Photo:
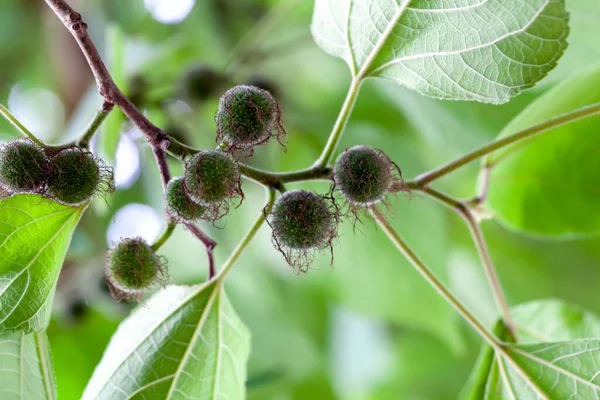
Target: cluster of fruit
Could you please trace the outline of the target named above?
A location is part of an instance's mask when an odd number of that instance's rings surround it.
[[[227,91],[221,98],[216,116],[218,149],[198,151],[186,161],[184,176],[172,178],[166,189],[167,209],[175,221],[188,224],[203,220],[214,222],[226,215],[233,201],[243,199],[239,160],[252,156],[255,146],[265,144],[275,137],[280,143],[285,133],[281,121],[281,111],[276,99],[267,91],[254,86],[240,85]],[[335,162],[332,175],[332,190],[325,195],[305,190],[286,191],[276,201],[266,217],[272,229],[272,242],[296,271],[305,271],[310,264],[314,253],[332,246],[343,213],[335,200],[336,193],[340,195],[346,205],[355,215],[363,209],[382,200],[385,196],[402,182],[395,164],[381,151],[362,144],[345,150]],[[77,147],[59,149],[43,148],[27,140],[16,140],[5,145],[0,152],[0,179],[3,185],[13,192],[21,191],[43,193],[64,204],[75,205],[88,201],[109,178],[102,163],[89,152]],[[106,272],[109,287],[114,296],[121,299],[139,298],[145,289],[158,282],[163,282],[166,276],[165,263],[148,243],[140,238],[129,238],[117,243],[108,254]]]

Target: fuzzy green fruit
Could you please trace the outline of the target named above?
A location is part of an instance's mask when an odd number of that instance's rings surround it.
[[[316,193],[304,190],[296,190],[284,193],[275,203],[271,213],[270,224],[273,230],[273,237],[275,242],[282,247],[295,250],[308,250],[329,245],[335,233],[336,225],[336,214],[332,209],[332,205],[324,198]]]
[[[333,177],[336,188],[340,190],[346,200],[352,204],[359,205],[369,205],[381,200],[388,192],[393,181],[392,164],[389,158],[381,151],[365,145],[360,145],[345,150],[339,157],[334,166]]]
[[[241,195],[240,182],[240,172],[237,164],[230,154],[218,150],[203,150],[194,155],[186,164],[185,175],[185,186],[191,199],[198,203],[219,203],[236,196]]]
[[[183,177],[177,177],[170,181],[167,187],[166,195],[169,212],[174,217],[186,221],[193,222],[203,218],[207,210],[206,207],[190,199],[186,189]]]
[[[17,191],[34,191],[40,189],[44,183],[48,166],[48,160],[42,148],[29,140],[19,139],[8,143],[0,149],[0,183],[8,190]]]
[[[146,241],[140,238],[129,238],[121,241],[109,252],[106,269],[106,275],[112,294],[120,298],[131,298],[137,296],[158,280],[163,272],[163,267],[160,259]]]
[[[180,89],[184,98],[193,102],[202,102],[214,96],[218,96],[221,92],[221,88],[227,80],[226,77],[220,74],[216,71],[206,66],[199,65],[189,68],[184,74],[180,83]]]
[[[270,93],[255,86],[239,85],[227,91],[221,98],[216,116],[218,139],[224,142],[234,149],[249,149],[256,145],[265,143],[273,136],[277,136],[282,130],[280,124],[280,110],[278,104]]]
[[[80,204],[86,202],[98,191],[102,181],[101,167],[97,160],[92,153],[86,151],[78,148],[70,148],[61,151],[52,157],[49,163],[49,172],[47,184],[49,193],[58,201],[65,204],[74,205]]]

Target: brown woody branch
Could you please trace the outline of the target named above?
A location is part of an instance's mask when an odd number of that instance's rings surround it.
[[[150,122],[144,115],[123,93],[115,83],[110,74],[87,30],[87,25],[83,20],[81,15],[74,10],[63,0],[45,0],[50,7],[73,36],[85,57],[94,76],[99,93],[104,97],[104,108],[110,108],[112,104],[118,106],[126,116],[145,136],[147,140],[152,147],[161,177],[164,190],[170,179],[170,174],[165,151],[171,146],[171,142],[165,132]],[[191,224],[186,224],[187,229],[204,244],[209,258],[209,277],[214,276],[215,271],[213,252],[216,242],[209,237],[197,227]]]

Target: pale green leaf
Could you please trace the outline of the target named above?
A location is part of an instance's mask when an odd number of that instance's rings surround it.
[[[42,333],[25,334],[24,332],[12,332],[0,336],[0,399],[5,400],[55,400],[57,396],[53,369],[46,334]]]
[[[486,394],[482,397],[487,400],[494,399],[596,399],[595,395],[600,395],[600,382],[597,378],[600,374],[600,334],[600,320],[592,314],[572,305],[566,304],[558,300],[543,300],[524,304],[513,308],[511,314],[518,328],[519,345],[507,344],[502,351],[495,351],[490,347],[485,345],[480,357],[481,361],[475,368],[468,386],[462,398],[467,399],[481,398],[481,392]],[[487,370],[487,377],[482,376]]]
[[[508,399],[579,399],[584,400],[600,398],[600,339],[583,339],[569,342],[546,343],[531,345],[510,345],[505,348],[505,354],[497,358],[502,383],[508,393],[513,393],[512,397],[505,395],[499,398]]]
[[[597,150],[600,145],[599,115],[556,128],[538,137],[496,152],[484,160],[484,164],[493,165],[490,181],[490,187],[486,204],[502,222],[517,230],[538,234],[560,236],[600,233],[600,215],[597,211],[597,206],[600,202],[600,187],[596,183],[600,169],[597,160]],[[600,101],[600,66],[577,75],[558,85],[531,104],[502,131],[499,137],[504,137],[563,114]]]
[[[57,279],[74,230],[85,206],[75,208],[62,205],[38,195],[24,194],[10,197],[0,201],[0,332],[23,329],[26,333],[44,330],[48,323]]]
[[[503,103],[536,83],[551,71],[567,47],[568,17],[563,0],[373,0],[316,0],[312,26],[312,34],[317,44],[329,54],[344,59],[349,65],[354,76],[363,77],[369,76],[388,78],[426,95],[441,99],[470,100],[493,103]]]
[[[555,299],[530,302],[512,308],[511,313],[517,327],[520,343],[533,344],[543,342],[564,341],[588,338],[600,338],[600,320],[597,316],[574,305],[568,304]]]
[[[248,331],[233,309],[223,291],[219,280],[201,286],[187,287],[172,286],[160,291],[123,322],[113,337],[84,394],[84,399],[108,399],[113,400],[137,398],[149,400],[154,399],[245,399],[246,365],[250,348]]]

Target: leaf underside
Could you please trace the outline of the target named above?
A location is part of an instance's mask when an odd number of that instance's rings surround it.
[[[568,17],[563,0],[316,0],[311,29],[315,41],[328,54],[346,60],[354,76],[387,78],[430,97],[454,100],[470,100],[492,103],[503,103],[533,85],[548,74],[555,66],[567,47]]]
[[[52,400],[57,398],[56,389],[46,334],[38,333],[26,334],[22,332],[12,332],[0,336],[0,399],[7,400]]]
[[[84,394],[84,399],[182,399],[187,398],[210,399],[245,399],[246,365],[250,350],[249,333],[231,306],[221,287],[221,283],[214,281],[199,287],[169,287],[159,292],[123,323],[113,337]]]
[[[0,333],[8,331],[21,330],[27,333],[44,330],[48,323],[57,279],[74,230],[85,207],[76,208],[64,206],[38,195],[23,194],[14,196],[0,201]]]
[[[462,399],[475,399],[476,393],[484,393],[483,398],[487,400],[496,399],[526,400],[533,399],[600,399],[600,339],[581,339],[585,337],[597,336],[600,329],[600,320],[591,314],[573,306],[568,305],[556,300],[546,300],[521,305],[515,308],[512,313],[519,332],[519,338],[522,344],[505,344],[502,350],[494,352],[489,346],[484,347],[480,363],[475,370],[469,386],[470,392]],[[535,343],[544,339],[549,343]]]

